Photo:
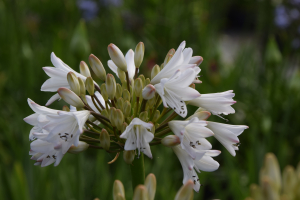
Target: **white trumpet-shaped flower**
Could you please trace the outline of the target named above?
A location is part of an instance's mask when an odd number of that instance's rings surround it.
[[[179,46],[173,56],[170,60],[158,74],[151,80],[151,84],[155,84],[159,83],[161,79],[165,78],[169,78],[179,69],[183,71],[187,69],[192,69],[196,72],[195,73],[193,77],[193,82],[198,83],[202,82],[198,80],[196,80],[200,71],[199,65],[202,61],[200,56],[194,57],[192,57],[193,51],[191,48],[185,48],[186,43],[184,40]]]
[[[211,112],[216,115],[223,114],[227,115],[233,113],[235,113],[235,110],[230,106],[237,102],[232,99],[235,95],[232,90],[231,90],[223,92],[219,93],[203,94],[199,97],[190,101],[189,102],[190,105],[201,107]]]
[[[198,172],[202,171],[211,172],[217,170],[219,167],[220,166],[218,162],[213,159],[212,157],[218,156],[221,152],[222,151],[214,150],[210,150],[212,151],[207,151],[203,157],[199,160],[194,160],[195,168]]]
[[[134,51],[131,49],[126,53],[125,58],[127,66],[128,75],[130,80],[133,80],[135,74],[135,70],[136,66],[135,68],[134,55]],[[119,77],[118,70],[118,68],[115,63],[111,60],[109,60],[108,63],[109,68]]]
[[[195,117],[190,120],[186,121],[174,120],[169,122],[168,124],[173,133],[179,137],[181,141],[181,145],[182,149],[186,150],[189,155],[194,159],[198,160],[202,158],[205,154],[207,150],[212,148],[211,144],[204,138],[209,137],[214,135],[214,134],[210,129],[206,128],[207,122],[202,120],[200,120],[196,117]]]
[[[57,147],[61,147],[62,149],[62,153],[65,154],[71,146],[73,144],[78,147],[79,137],[82,132],[83,134],[83,127],[88,118],[90,114],[90,111],[83,110],[85,111],[66,112],[62,111],[58,112],[58,115],[47,115],[47,119],[50,121],[42,128],[49,132],[50,133],[46,136],[44,140],[48,141],[48,142],[56,144]]]
[[[129,150],[133,150],[138,149],[139,154],[140,156],[140,152],[142,152],[150,158],[152,158],[152,154],[151,152],[149,143],[153,140],[154,136],[152,132],[148,131],[152,129],[153,125],[154,124],[144,122],[138,118],[134,118],[131,122],[126,128],[124,132],[120,135],[120,138],[124,138],[128,140],[126,140],[124,149],[128,151]]]
[[[31,130],[29,135],[29,139],[32,140],[36,139],[33,133],[37,132],[42,132],[43,126],[49,121],[46,116],[50,114],[54,115],[58,115],[57,114],[59,110],[50,109],[46,107],[42,106],[39,105],[28,98],[28,100],[27,100],[30,107],[35,113],[25,118],[24,119],[25,122],[33,126],[34,126]]]
[[[248,126],[242,125],[232,125],[220,123],[212,122],[208,121],[208,123],[207,127],[214,132],[214,136],[229,152],[232,156],[235,156],[236,154],[235,150],[238,150],[238,147],[240,143],[238,137],[244,130],[248,128]]]
[[[165,108],[169,106],[178,114],[182,117],[186,117],[187,115],[187,110],[186,105],[184,101],[188,101],[196,98],[200,96],[200,93],[196,90],[188,86],[193,82],[195,74],[195,71],[191,69],[188,69],[184,71],[178,70],[174,73],[172,77],[168,78],[165,78],[161,79],[160,83],[154,85],[156,91],[160,96],[163,102]]]

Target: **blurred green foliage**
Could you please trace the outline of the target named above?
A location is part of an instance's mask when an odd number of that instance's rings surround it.
[[[75,1],[27,0],[0,0],[0,102],[2,106],[0,114],[0,199],[92,199],[96,197],[103,199],[112,199],[112,186],[115,179],[123,181],[128,198],[132,196],[130,174],[130,169],[120,157],[115,163],[108,165],[113,156],[103,151],[88,150],[78,155],[67,154],[58,167],[51,166],[44,168],[34,166],[28,154],[30,143],[27,136],[31,127],[22,120],[32,113],[25,99],[29,97],[43,106],[52,94],[41,92],[40,87],[47,78],[41,67],[52,66],[49,55],[52,51],[73,69],[79,71],[79,63],[82,59],[87,62],[89,53],[95,54],[105,65],[108,58],[107,47],[108,43],[114,43],[124,52],[136,45],[140,41],[145,42],[145,59],[141,68],[144,73],[150,75],[150,69],[156,64],[161,64],[169,48],[176,48],[182,40],[187,40],[187,46],[192,47],[195,55],[202,55],[205,61],[200,65],[203,83],[196,87],[202,93],[220,92],[233,89],[236,94],[236,114],[227,116],[230,124],[244,124],[251,127],[240,136],[241,145],[236,157],[232,157],[216,140],[211,140],[214,149],[220,149],[223,153],[215,159],[222,165],[216,172],[208,173],[202,172],[199,177],[202,185],[199,193],[195,195],[195,199],[242,199],[248,195],[248,187],[250,183],[258,182],[257,178],[265,152],[275,152],[281,166],[289,164],[295,165],[300,158],[299,152],[300,142],[300,89],[299,52],[278,49],[276,41],[273,36],[277,34],[272,24],[274,4],[267,0],[258,1],[216,0],[207,1],[185,0],[151,0],[143,1],[133,0],[125,1],[119,6],[100,6],[98,15],[92,20],[85,22],[81,20],[81,14]],[[182,183],[183,173],[179,162],[172,150],[161,146],[153,146],[152,151],[154,156],[152,160],[146,159],[146,174],[152,173],[156,174],[158,185],[156,199],[167,199],[174,196]],[[252,36],[250,41],[239,46],[237,55],[232,63],[224,63],[221,58],[224,52],[220,51],[220,35],[233,31],[236,35],[248,33]],[[64,102],[53,103],[53,108],[61,108]],[[213,115],[212,120],[225,122]]]

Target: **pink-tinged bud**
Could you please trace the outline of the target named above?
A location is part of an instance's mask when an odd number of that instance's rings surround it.
[[[144,184],[147,189],[149,198],[149,200],[154,200],[155,195],[156,191],[156,179],[155,175],[151,173],[151,174],[148,175],[145,180],[145,184]]]
[[[164,146],[171,147],[175,146],[181,143],[180,138],[178,136],[174,135],[169,135],[165,137],[161,140],[161,142]]]
[[[122,71],[127,72],[127,64],[124,56],[120,49],[115,45],[111,43],[108,47],[108,52],[110,57],[117,67],[121,69]]]
[[[101,62],[97,57],[92,54],[89,57],[89,62],[92,69],[96,76],[102,80],[103,81],[107,80],[106,79],[106,72],[104,68],[102,63]]]
[[[139,185],[135,188],[133,196],[133,200],[149,200],[148,196],[148,192],[145,186],[143,185]]]
[[[203,62],[203,58],[200,56],[195,56],[191,58],[189,62],[189,64],[196,64],[198,66]]]
[[[194,195],[193,193],[193,189],[194,185],[192,180],[188,180],[180,189],[177,193],[175,199],[173,200],[192,200]]]
[[[200,120],[207,120],[211,115],[211,113],[207,111],[196,111],[195,113],[188,118],[186,119],[189,120],[193,118],[196,117]]]
[[[90,71],[87,64],[83,61],[81,61],[80,64],[80,72],[83,76],[88,77],[90,77],[91,76]]]
[[[136,68],[139,68],[143,60],[144,56],[145,47],[143,42],[139,42],[135,49],[134,59]]]
[[[73,145],[69,148],[68,153],[77,154],[86,150],[86,148],[87,150],[89,146],[90,145],[85,142],[79,141],[78,146],[75,146]]]
[[[58,92],[59,96],[66,102],[71,105],[78,108],[83,108],[84,106],[84,104],[80,98],[73,92],[67,88],[61,87],[63,88],[59,88],[57,92]]]
[[[173,55],[174,55],[176,51],[175,50],[174,48],[173,48],[169,50],[168,54]]]
[[[152,99],[154,97],[155,93],[156,90],[154,86],[150,84],[149,84],[143,89],[142,94],[143,98],[147,100]]]
[[[124,187],[121,181],[117,180],[114,181],[113,190],[113,199],[116,200],[123,199],[125,200],[125,192]]]

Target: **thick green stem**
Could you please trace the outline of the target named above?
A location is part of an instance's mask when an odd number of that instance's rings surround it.
[[[142,184],[144,184],[145,178],[144,160],[144,155],[142,152],[139,158],[136,156],[130,167],[131,167],[131,169],[132,184],[133,192],[137,185]]]

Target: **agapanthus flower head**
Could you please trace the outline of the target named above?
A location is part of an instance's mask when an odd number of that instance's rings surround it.
[[[51,60],[55,67],[45,67],[44,71],[51,77],[42,85],[42,91],[58,92],[46,103],[49,105],[61,97],[66,103],[62,110],[56,110],[41,106],[28,99],[29,105],[35,113],[23,119],[33,127],[30,132],[31,147],[30,154],[36,165],[46,166],[51,164],[58,165],[66,153],[80,153],[88,148],[99,149],[115,155],[114,159],[107,163],[112,164],[119,158],[120,153],[127,164],[131,165],[132,170],[137,166],[135,162],[143,162],[144,155],[154,160],[151,150],[152,146],[162,144],[173,149],[182,166],[184,175],[183,182],[188,187],[198,191],[200,187],[200,183],[197,173],[201,171],[216,171],[219,167],[219,163],[212,158],[220,154],[220,150],[212,150],[212,145],[206,138],[213,136],[222,143],[233,156],[238,149],[239,141],[238,137],[248,126],[237,126],[206,121],[212,113],[219,116],[231,114],[235,112],[231,105],[236,102],[232,99],[235,94],[230,90],[226,92],[211,94],[200,94],[194,85],[202,82],[198,79],[200,70],[199,66],[204,59],[200,56],[192,56],[194,50],[185,47],[185,41],[179,45],[178,50],[172,49],[167,53],[163,64],[154,66],[149,79],[139,72],[139,68],[143,67],[145,46],[142,42],[138,43],[134,51],[130,50],[124,55],[120,49],[114,44],[108,45],[108,52],[111,58],[107,63],[110,68],[116,75],[106,73],[105,67],[99,59],[91,54],[89,58],[89,63],[93,72],[101,81],[97,84],[91,76],[89,66],[84,62],[80,61],[80,74],[72,69],[52,53]],[[146,186],[140,186],[137,193],[142,196],[151,190]],[[190,105],[199,107],[194,114],[189,112],[186,107]],[[179,116],[185,119],[174,119]],[[162,104],[163,109],[159,110]],[[122,191],[119,196],[121,199]]]

